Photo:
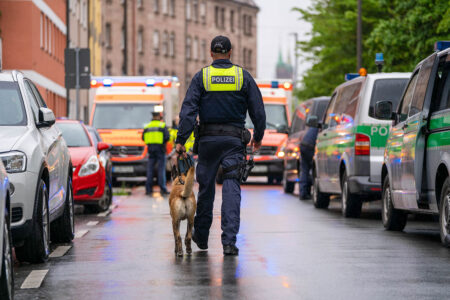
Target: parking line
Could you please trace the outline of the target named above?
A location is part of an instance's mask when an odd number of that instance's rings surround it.
[[[88,230],[80,230],[79,232],[78,230],[75,234],[75,238],[80,238],[82,237],[90,231]]]
[[[91,221],[86,224],[88,226],[95,226],[100,222],[98,221]]]
[[[41,285],[45,277],[49,270],[48,269],[46,270],[34,270],[30,272],[30,273],[22,284],[20,289],[32,289],[39,288]]]
[[[64,256],[67,252],[69,250],[73,247],[71,246],[59,246],[48,256],[51,258],[55,258]]]
[[[97,217],[105,217],[109,215],[110,213],[111,215],[112,210],[111,212],[111,208],[106,211],[98,214]]]

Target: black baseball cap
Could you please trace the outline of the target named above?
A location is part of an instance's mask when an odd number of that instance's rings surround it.
[[[220,53],[224,54],[229,52],[232,48],[231,42],[230,41],[228,37],[222,36],[217,36],[212,40],[211,45],[211,51],[214,53]]]

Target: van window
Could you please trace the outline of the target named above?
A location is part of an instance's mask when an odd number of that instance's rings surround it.
[[[291,130],[291,133],[293,133],[301,131],[305,129],[307,116],[311,113],[311,102],[307,102],[298,107],[295,111],[295,113],[293,123]]]
[[[277,130],[281,128],[288,128],[288,123],[286,109],[284,105],[272,104],[265,104],[266,118],[266,125],[267,129],[273,129]],[[247,112],[246,123],[245,127],[253,130],[254,126]]]
[[[375,108],[375,104],[380,101],[388,101],[392,102],[393,111],[397,111],[398,104],[400,100],[404,90],[408,82],[407,78],[399,79],[379,79],[375,80],[373,87],[370,103],[369,112],[369,116],[375,118],[375,114],[374,112]]]
[[[336,98],[337,93],[334,93],[330,101],[328,106],[323,124],[324,124],[326,129],[326,127],[330,127],[336,121],[334,120],[333,120],[335,116],[334,109]]]
[[[425,60],[422,65],[421,69],[420,69],[413,97],[410,107],[408,116],[412,116],[422,111],[426,92],[429,80],[431,74],[431,70],[434,64],[435,58],[436,60],[436,55],[432,55],[432,56]]]
[[[316,115],[318,118],[318,120],[322,120],[326,109],[329,102],[328,100],[320,100],[322,101],[317,101],[315,102],[314,115]]]
[[[401,105],[399,113],[399,120],[400,122],[405,121],[408,115],[409,107],[411,103],[414,90],[417,79],[418,72],[416,72],[412,77],[409,82],[408,86],[405,92]]]
[[[358,96],[360,92],[362,84],[361,81],[357,83],[353,84],[343,87],[339,94],[338,98],[336,101],[334,112],[340,117],[340,121],[347,123],[352,122],[355,116],[358,102]]]
[[[444,57],[439,64],[435,80],[432,99],[432,104],[435,103],[435,107],[439,110],[444,110],[450,108],[450,60],[446,62]],[[450,58],[448,55],[447,60]]]

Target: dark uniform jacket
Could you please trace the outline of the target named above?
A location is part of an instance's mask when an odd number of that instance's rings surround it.
[[[319,129],[317,128],[310,127],[305,134],[301,142],[301,146],[304,146],[314,150],[316,143],[317,138]]]
[[[262,140],[266,124],[266,117],[261,93],[256,83],[252,77],[247,71],[243,70],[243,86],[241,91],[223,92],[206,92],[203,83],[203,71],[198,72],[193,78],[182,105],[178,135],[175,143],[184,144],[193,130],[197,116],[199,114],[200,124],[218,124],[222,123],[244,128],[247,110],[254,125],[254,140],[258,142]],[[224,59],[214,60],[212,64],[214,68],[229,68],[233,66],[230,60]]]

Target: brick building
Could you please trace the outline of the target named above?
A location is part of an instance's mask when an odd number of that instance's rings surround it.
[[[57,117],[66,115],[67,110],[66,91],[64,84],[64,50],[66,46],[66,0],[34,0],[30,1],[18,0],[1,0],[0,5],[0,26],[3,45],[3,70],[19,69],[37,85],[48,106],[53,109]]]
[[[177,76],[182,84],[182,95],[193,76],[202,67],[209,64],[211,60],[209,52],[211,39],[220,34],[230,37],[233,47],[233,62],[242,66],[252,73],[256,75],[256,57],[257,41],[256,22],[259,9],[253,0],[105,0],[102,6],[103,40],[102,67],[104,75],[166,75]]]

